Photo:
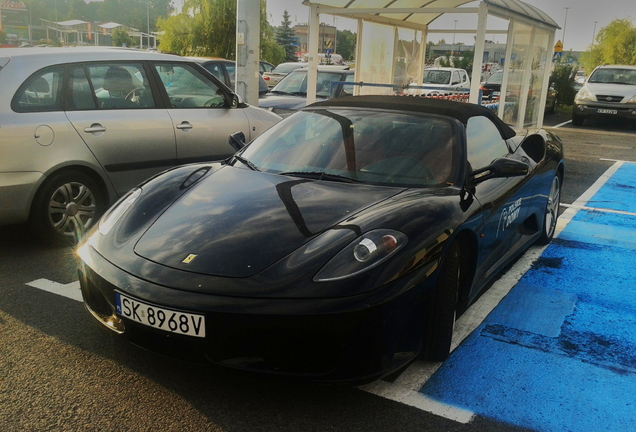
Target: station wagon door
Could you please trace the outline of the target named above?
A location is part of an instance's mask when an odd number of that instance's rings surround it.
[[[175,139],[171,120],[165,108],[159,107],[153,94],[142,63],[124,62],[110,62],[69,66],[69,80],[70,86],[66,102],[66,115],[79,135],[90,149],[104,169],[119,197],[146,179],[174,165],[176,161]]]
[[[177,144],[177,157],[180,164],[225,159],[236,152],[229,144],[229,135],[240,130],[248,137],[250,136],[249,122],[242,108],[230,108],[221,88],[210,78],[188,63],[171,63],[161,62],[154,65],[167,94],[170,106],[168,112],[172,120]]]

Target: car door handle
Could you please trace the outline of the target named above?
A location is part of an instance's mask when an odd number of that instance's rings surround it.
[[[88,127],[83,130],[87,133],[102,133],[106,131],[106,128],[101,125],[102,124],[95,123]]]
[[[189,130],[193,128],[193,127],[189,122],[185,121],[175,127],[178,129],[183,130]]]

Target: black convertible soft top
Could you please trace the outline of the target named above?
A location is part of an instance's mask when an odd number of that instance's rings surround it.
[[[469,118],[476,116],[483,116],[489,118],[499,129],[503,138],[508,139],[516,135],[515,131],[511,128],[489,109],[475,104],[428,98],[413,96],[369,95],[371,96],[349,96],[318,102],[310,105],[305,109],[310,109],[316,107],[350,107],[373,108],[409,111],[438,114],[455,118],[466,125]]]

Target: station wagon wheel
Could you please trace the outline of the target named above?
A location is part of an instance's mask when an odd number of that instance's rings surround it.
[[[560,202],[561,179],[557,173],[553,180],[549,194],[544,215],[544,222],[541,237],[535,242],[540,245],[546,245],[551,241],[555,233],[559,210]]]
[[[433,301],[427,328],[427,348],[424,354],[427,359],[433,361],[444,361],[449,356],[457,310],[461,277],[460,250],[459,243],[453,241],[442,261],[440,271]]]
[[[47,241],[58,244],[75,244],[88,229],[99,219],[105,208],[105,199],[100,187],[87,175],[81,172],[71,171],[55,175],[45,182],[36,195],[33,204],[29,221],[32,231],[38,236]]]

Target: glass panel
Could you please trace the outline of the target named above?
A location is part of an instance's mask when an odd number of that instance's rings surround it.
[[[407,29],[398,29],[398,44],[395,61],[394,76],[394,84],[400,86],[405,86],[412,82],[416,82],[418,78],[421,74],[418,70],[421,66],[420,50],[421,38],[422,33],[418,31]]]
[[[361,64],[355,66],[359,71],[359,75],[357,80],[367,83],[386,84],[391,84],[392,69],[393,65],[395,32],[394,27],[368,22],[363,22],[362,51],[364,54],[361,59],[356,60]],[[360,90],[360,94],[393,94],[393,87],[367,87],[363,86]]]
[[[126,64],[122,63],[113,65],[91,65],[87,67],[88,74],[93,86],[93,90],[100,109],[136,109],[154,107],[154,102],[148,80],[141,64]]]
[[[93,96],[87,76],[83,67],[81,66],[76,66],[71,69],[70,74],[71,97],[68,104],[67,110],[91,110],[97,108]]]
[[[491,164],[495,159],[503,157],[508,154],[508,148],[500,133],[498,128],[486,117],[475,116],[470,118],[467,125],[467,144],[468,160],[471,165],[472,170],[485,167]]]
[[[529,55],[532,30],[530,26],[515,21],[513,36],[511,43],[513,44],[509,68],[508,81],[506,92],[506,102],[503,119],[507,124],[517,124],[519,119],[519,108],[522,98],[522,90],[526,74],[527,64],[532,61],[532,56]]]
[[[47,69],[39,72],[30,77],[17,93],[14,101],[14,109],[19,112],[36,112],[61,110],[61,89],[63,81],[63,67],[56,67]]]
[[[545,106],[540,106],[541,97],[544,90],[544,75],[550,73],[551,63],[546,64],[546,51],[548,50],[549,32],[537,28],[535,34],[533,50],[532,69],[526,109],[526,113],[524,122],[524,126],[529,127],[535,127],[538,123],[539,117],[542,116],[545,110]]]
[[[162,63],[155,66],[169,97],[172,108],[192,108],[225,107],[225,101],[222,94],[217,86],[189,65],[183,64],[174,64]]]

